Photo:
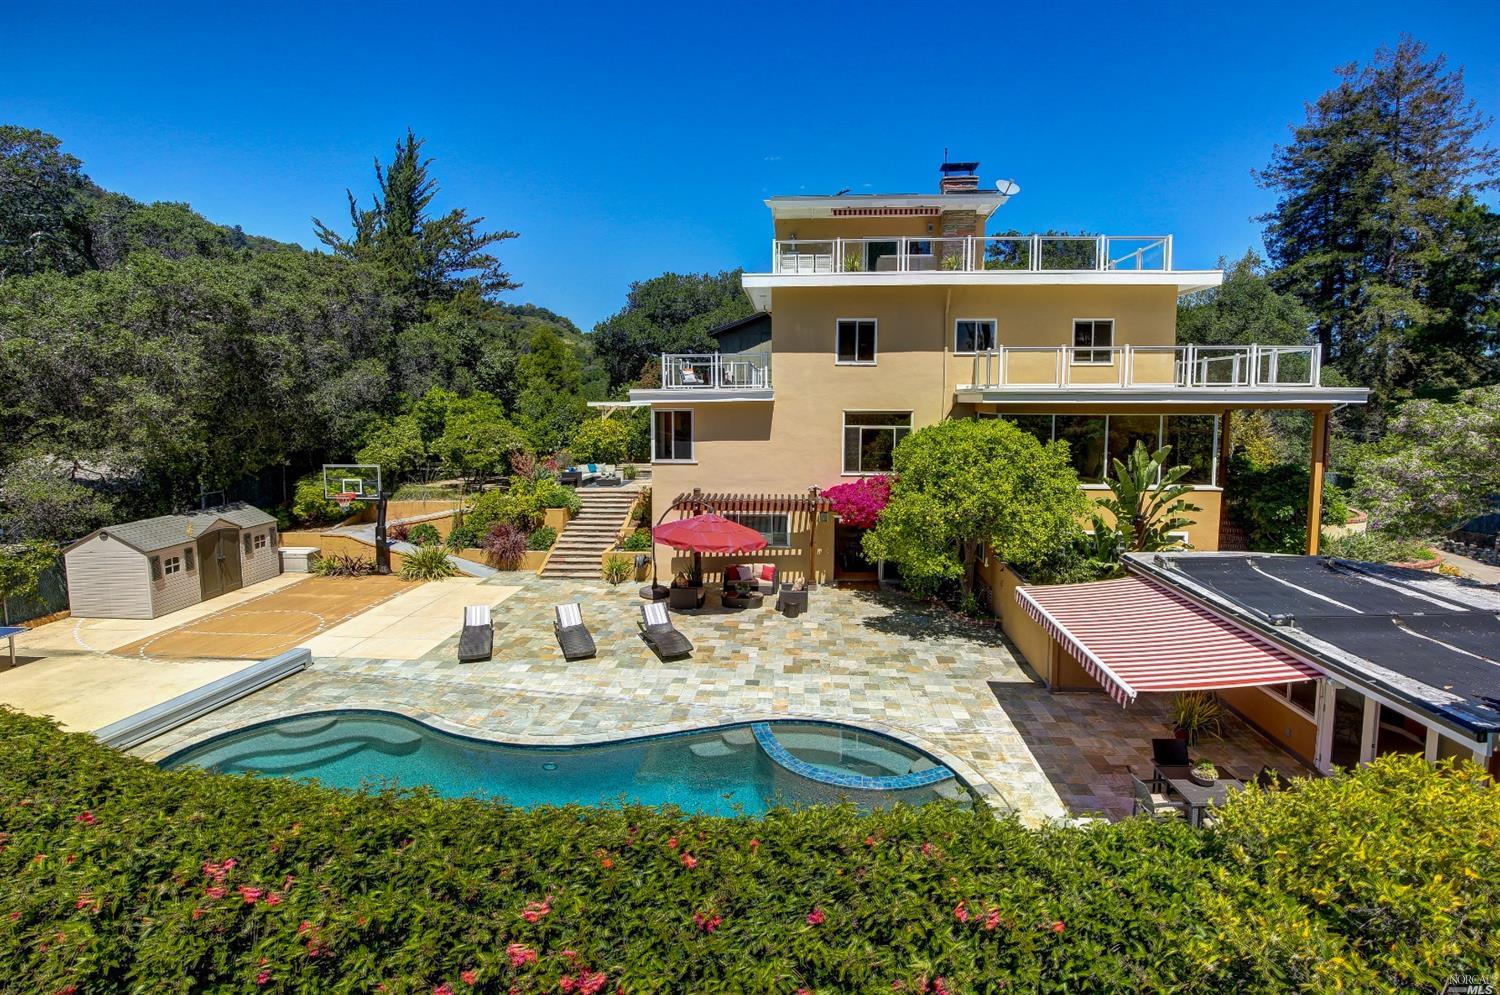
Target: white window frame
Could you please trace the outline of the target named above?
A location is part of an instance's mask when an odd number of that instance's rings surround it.
[[[1076,317],[1071,320],[1069,341],[1073,351],[1070,352],[1070,366],[1114,366],[1114,356],[1116,321],[1113,317]],[[1086,347],[1077,346],[1077,325],[1082,322],[1091,322],[1091,344]],[[1110,327],[1110,343],[1106,346],[1097,345],[1097,324],[1106,322]],[[1078,349],[1086,349],[1093,353],[1102,349],[1107,351],[1108,358],[1102,361],[1094,359],[1080,360],[1078,356]]]
[[[267,549],[269,545],[268,535],[265,533],[259,533],[254,535],[253,544],[253,550]]]
[[[189,574],[196,573],[197,559],[195,547],[189,546],[183,548],[184,571]]]
[[[847,430],[852,427],[863,429],[888,430],[894,431],[902,427],[898,425],[884,426],[873,426],[849,425],[848,415],[871,414],[902,414],[902,411],[884,408],[874,409],[847,409],[842,412],[840,437],[841,443],[841,452],[840,456],[841,476],[848,477],[863,477],[888,473],[893,471],[875,469],[869,470],[859,469],[853,471],[842,469],[846,464],[844,448],[847,444]],[[909,410],[905,412],[909,423],[905,426],[909,434],[915,430],[913,422],[914,412]]]
[[[972,356],[980,352],[993,351],[998,342],[998,320],[994,318],[982,318],[962,317],[954,319],[952,343],[954,355],[965,356]],[[958,328],[961,323],[982,324],[988,324],[990,328],[990,346],[987,350],[978,348],[978,335],[975,336],[975,349],[967,350],[960,350],[958,346]]]
[[[690,408],[661,408],[652,410],[651,427],[651,462],[666,464],[689,464],[696,463],[696,424],[695,411]],[[662,414],[686,414],[689,419],[688,448],[689,454],[684,458],[675,456],[669,459],[657,457],[657,430],[658,416]]]
[[[1273,698],[1279,703],[1287,707],[1296,714],[1312,722],[1317,723],[1317,717],[1313,712],[1303,708],[1290,698],[1289,688],[1291,683],[1302,683],[1302,681],[1273,685],[1259,685],[1259,690]],[[1316,683],[1320,678],[1308,678],[1307,680]],[[1315,709],[1317,699],[1315,698]]]
[[[783,545],[768,541],[767,549],[789,549],[794,548],[792,539],[791,516],[789,512],[760,512],[726,511],[722,513],[725,518],[750,528],[755,527],[743,521],[744,518],[779,518],[783,524],[780,534],[785,535],[786,541]],[[767,534],[762,531],[763,538]]]
[[[878,318],[838,318],[835,322],[835,345],[834,349],[835,365],[848,366],[873,366],[878,365],[879,348],[878,343]],[[840,359],[840,345],[839,341],[841,326],[846,323],[852,323],[856,326],[854,348],[853,354],[857,357],[859,336],[858,325],[862,323],[869,323],[872,327],[872,357],[869,361],[856,359],[846,360]]]
[[[175,554],[165,557],[162,563],[162,573],[164,578],[182,571],[183,567],[181,556]]]

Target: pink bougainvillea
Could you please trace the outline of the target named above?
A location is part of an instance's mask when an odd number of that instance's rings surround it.
[[[858,480],[832,487],[824,492],[824,497],[829,500],[832,511],[839,516],[844,524],[861,528],[870,528],[874,526],[878,517],[889,502],[891,489],[891,479],[886,475],[863,477]]]

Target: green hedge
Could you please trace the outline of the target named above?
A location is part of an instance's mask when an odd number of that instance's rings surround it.
[[[1453,974],[1493,972],[1500,955],[1500,793],[1474,766],[1436,771],[1411,758],[1386,758],[1348,778],[1313,783],[1281,796],[1246,793],[1209,833],[1145,820],[1043,831],[942,805],[860,816],[845,807],[774,812],[761,821],[675,816],[648,809],[521,809],[417,794],[349,794],[290,782],[159,770],[40,720],[1,712],[0,960],[5,991],[154,992],[688,992],[1234,991],[1436,989]]]

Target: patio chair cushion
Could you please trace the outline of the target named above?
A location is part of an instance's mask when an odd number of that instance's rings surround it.
[[[491,624],[491,607],[486,605],[465,606],[463,620],[463,626],[466,628],[474,626],[482,626]]]
[[[655,626],[660,625],[671,626],[665,604],[659,601],[654,601],[643,606],[643,616],[647,625]]]
[[[566,628],[583,625],[580,605],[574,601],[556,605],[557,620],[559,627]]]

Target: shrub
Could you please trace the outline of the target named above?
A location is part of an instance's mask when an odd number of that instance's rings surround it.
[[[634,480],[638,478],[639,471],[636,465],[632,463],[626,463],[621,467],[621,472],[625,480]]]
[[[402,522],[397,522],[387,526],[386,532],[388,541],[395,542],[403,542],[410,541],[411,528],[409,524]]]
[[[537,499],[541,507],[551,509],[567,509],[574,517],[581,511],[581,500],[574,489],[565,486],[552,481],[548,481],[538,489]]]
[[[1252,461],[1238,449],[1231,457],[1228,472],[1229,485],[1225,495],[1228,510],[1233,520],[1245,530],[1251,549],[1258,551],[1300,553],[1305,552],[1307,533],[1307,498],[1309,491],[1308,469],[1305,465],[1290,463],[1263,464]],[[1348,510],[1342,495],[1335,487],[1324,487],[1323,510],[1326,525],[1346,522]]]
[[[447,550],[440,544],[424,544],[414,551],[403,555],[403,560],[400,576],[407,580],[434,580],[455,576],[459,572],[449,560]]]
[[[450,532],[446,541],[446,547],[453,551],[477,547],[479,543],[479,532],[476,526],[470,521],[466,520],[464,524],[455,526]]]
[[[490,565],[500,569],[514,569],[521,561],[527,549],[527,535],[508,522],[500,522],[491,526],[482,543],[482,548]]]
[[[1042,830],[941,804],[861,815],[848,806],[773,811],[761,820],[695,817],[644,807],[519,809],[476,799],[440,799],[423,792],[348,793],[290,781],[159,769],[41,719],[0,711],[0,811],[5,812],[0,960],[25,991],[376,991],[577,991],[580,974],[607,991],[906,992],[964,991],[1438,991],[1450,975],[1491,973],[1500,916],[1500,791],[1476,766],[1430,768],[1418,758],[1386,756],[1353,773],[1280,792],[1235,792],[1210,832],[1150,819]]]
[[[845,525],[861,528],[873,528],[879,515],[890,501],[891,479],[888,475],[875,475],[831,487],[824,492],[824,496],[830,503],[831,509]]]
[[[408,535],[408,541],[418,546],[441,545],[443,541],[442,535],[436,527],[430,523],[423,522],[410,527]]]
[[[318,557],[313,567],[315,573],[320,576],[341,577],[359,577],[374,574],[376,565],[374,559],[347,554],[334,554]]]
[[[630,558],[618,555],[611,555],[605,560],[602,570],[603,579],[613,585],[617,585],[628,579],[633,571],[633,563]]]
[[[1437,558],[1437,553],[1427,544],[1418,540],[1402,538],[1373,530],[1362,533],[1350,533],[1325,539],[1320,545],[1321,553],[1327,556],[1381,563],[1407,563],[1428,561]]]
[[[542,523],[543,512],[534,487],[527,481],[515,480],[510,491],[493,490],[484,492],[475,501],[467,517],[468,524],[473,525],[479,535],[486,535],[492,526],[503,523],[511,525],[525,533]]]
[[[619,548],[623,550],[635,552],[650,551],[653,545],[652,534],[648,528],[638,528],[622,541]]]
[[[527,537],[527,549],[534,551],[546,551],[551,549],[557,538],[557,530],[549,526],[541,526],[531,532]]]

